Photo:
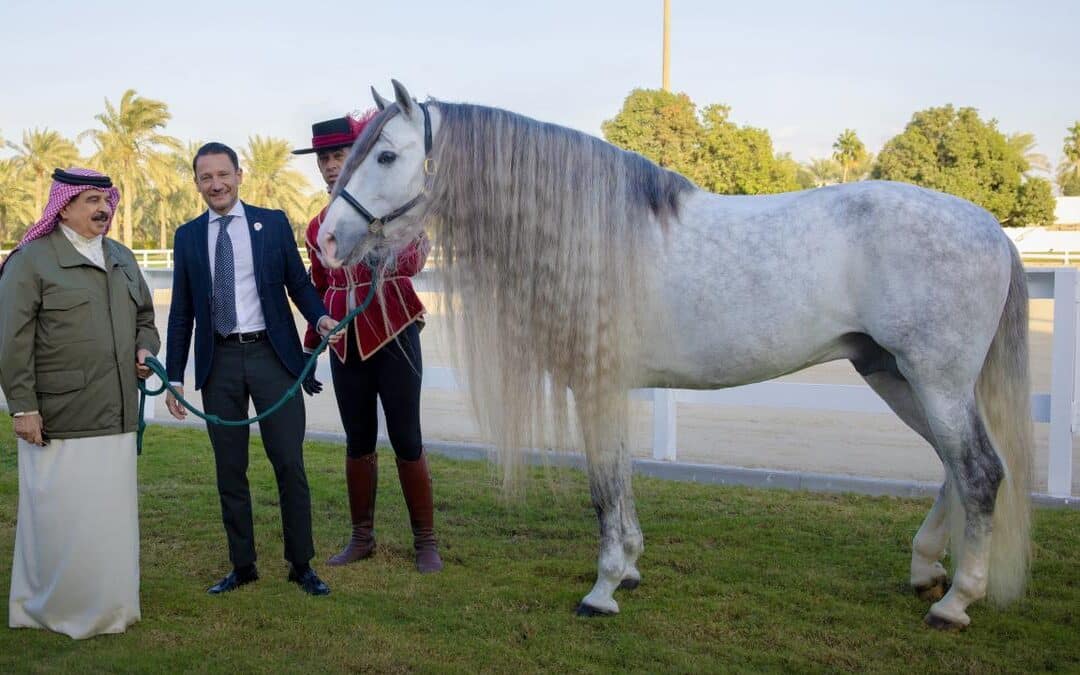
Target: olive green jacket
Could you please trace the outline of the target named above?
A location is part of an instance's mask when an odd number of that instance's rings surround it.
[[[143,347],[156,355],[161,343],[154,323],[153,298],[130,250],[109,238],[104,239],[105,272],[80,254],[59,228],[13,253],[0,274],[0,381],[10,413],[40,410],[46,435],[55,438],[76,438],[110,435],[137,430],[138,399],[135,352]]]

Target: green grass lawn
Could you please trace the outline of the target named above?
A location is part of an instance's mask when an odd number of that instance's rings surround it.
[[[621,615],[599,619],[577,619],[572,610],[594,581],[597,536],[584,475],[572,470],[535,470],[522,500],[502,498],[489,464],[433,457],[438,531],[446,568],[442,574],[420,577],[412,568],[411,537],[391,453],[384,450],[376,522],[379,546],[374,558],[339,570],[321,563],[343,543],[346,533],[342,446],[311,442],[306,451],[317,551],[316,568],[334,591],[328,598],[309,598],[284,579],[276,489],[260,445],[253,444],[251,475],[262,580],[224,597],[208,597],[204,590],[229,569],[207,436],[200,431],[150,427],[140,467],[143,620],[125,634],[77,642],[45,631],[0,629],[0,672],[300,672],[771,671],[1033,672],[1080,671],[1080,511],[1038,510],[1035,521],[1036,562],[1027,600],[1004,612],[979,603],[971,608],[972,626],[962,633],[938,633],[921,624],[927,606],[906,589],[911,538],[929,506],[929,501],[715,487],[640,478],[634,485],[647,548],[640,563],[644,579],[638,590],[618,592]],[[18,490],[14,438],[6,414],[0,422],[0,593],[7,598]]]

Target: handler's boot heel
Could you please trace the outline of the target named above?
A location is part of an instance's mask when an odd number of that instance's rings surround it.
[[[377,453],[373,452],[357,459],[346,457],[346,480],[352,524],[352,530],[350,538],[343,550],[329,559],[326,563],[331,566],[341,566],[371,556],[376,547],[373,529],[373,523],[377,484]]]
[[[404,461],[397,457],[397,466],[403,493],[408,509],[414,538],[415,558],[417,570],[421,573],[432,573],[442,571],[443,564],[438,551],[434,530],[433,517],[434,513],[432,485],[426,457],[422,450],[420,457],[414,461]]]

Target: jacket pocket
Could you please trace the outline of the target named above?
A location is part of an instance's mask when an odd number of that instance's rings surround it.
[[[133,270],[126,266],[123,266],[122,269],[126,278],[126,285],[130,295],[137,307],[142,306],[145,302],[143,295],[139,278],[142,274],[137,268]]]
[[[42,297],[42,308],[47,311],[54,310],[61,311],[70,309],[89,302],[89,295],[85,290],[77,289],[72,289],[50,293]]]
[[[93,382],[88,382],[86,374],[81,369],[38,372],[36,376],[37,400],[46,432],[61,438],[70,433],[117,428],[120,411],[114,394]]]
[[[38,316],[40,338],[56,345],[77,342],[93,338],[93,319],[89,292],[84,289],[69,289],[43,295],[41,309]]]
[[[83,370],[63,370],[59,371],[40,372],[35,374],[37,393],[57,395],[80,390],[86,386],[86,379]]]
[[[140,307],[144,305],[144,300],[141,289],[137,282],[128,282],[127,287],[130,295],[136,306],[136,307]]]

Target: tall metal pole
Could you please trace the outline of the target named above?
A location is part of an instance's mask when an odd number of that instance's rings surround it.
[[[670,22],[670,0],[664,0],[663,5],[663,47],[662,70],[662,89],[665,91],[670,91]]]

